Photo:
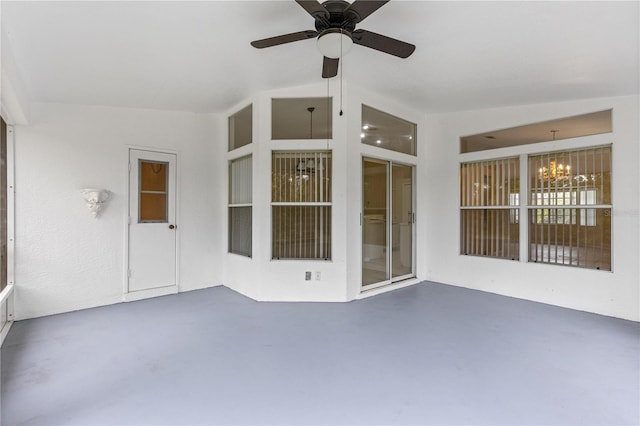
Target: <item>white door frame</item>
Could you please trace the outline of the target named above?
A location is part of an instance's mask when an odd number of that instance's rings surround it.
[[[363,173],[363,162],[366,160],[377,161],[381,163],[385,163],[387,168],[387,207],[388,216],[386,226],[387,244],[386,267],[389,273],[389,279],[366,285],[362,284],[363,279],[362,266],[364,258],[363,244],[364,238],[364,197],[364,180],[361,180],[361,234],[360,251],[361,255],[360,264],[360,294],[384,287],[396,284],[399,282],[415,278],[417,269],[416,262],[416,224],[415,220],[416,204],[416,165],[393,160],[386,158],[367,155],[362,155],[360,163],[361,171],[361,176]],[[392,238],[392,218],[391,220],[393,198],[391,185],[392,181],[392,173],[394,164],[412,168],[412,177],[411,184],[412,190],[411,203],[412,207],[411,228],[412,241],[411,252],[411,272],[401,276],[393,277],[392,267],[391,263],[393,259],[391,249],[393,243]]]
[[[180,255],[179,251],[180,245],[180,227],[176,227],[175,231],[176,235],[175,257],[175,285],[166,287],[155,288],[147,290],[129,291],[130,249],[129,232],[130,208],[131,210],[130,195],[131,184],[130,177],[130,166],[131,151],[146,151],[150,153],[167,154],[175,155],[176,159],[175,171],[175,222],[179,223],[180,205],[179,201],[180,197],[180,159],[179,152],[160,148],[155,148],[144,146],[128,145],[126,148],[125,172],[127,176],[126,205],[124,221],[125,225],[125,238],[123,282],[123,301],[127,302],[171,294],[175,294],[179,292],[180,273],[179,262]]]

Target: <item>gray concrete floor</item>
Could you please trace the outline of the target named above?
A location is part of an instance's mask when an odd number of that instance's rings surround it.
[[[257,303],[222,287],[24,321],[15,323],[2,348],[2,425],[263,424],[387,424],[555,424],[638,424],[640,420],[640,324],[434,283],[426,283],[353,303]]]

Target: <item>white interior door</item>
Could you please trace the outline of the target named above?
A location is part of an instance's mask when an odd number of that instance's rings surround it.
[[[129,241],[128,284],[127,289],[128,293],[146,290],[177,287],[176,270],[176,234],[177,230],[176,217],[176,155],[165,153],[131,149],[129,161]]]

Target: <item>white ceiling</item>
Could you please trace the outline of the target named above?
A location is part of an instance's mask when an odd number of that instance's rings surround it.
[[[313,20],[295,1],[204,1],[194,2],[116,1],[36,2],[2,0],[2,35],[10,44],[14,59],[31,101],[41,101],[206,112],[220,112],[259,91],[321,82],[321,58],[313,39],[260,50],[249,46],[252,40],[313,28]],[[401,59],[356,45],[344,60],[343,79],[425,112],[443,112],[639,93],[639,2],[449,2],[392,0],[357,26],[415,44],[418,48],[409,59]]]

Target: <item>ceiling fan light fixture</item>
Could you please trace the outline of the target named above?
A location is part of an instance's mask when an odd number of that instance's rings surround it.
[[[331,28],[324,31],[318,36],[317,43],[318,50],[327,58],[337,59],[342,57],[350,51],[353,45],[353,41],[349,32],[336,28]]]

